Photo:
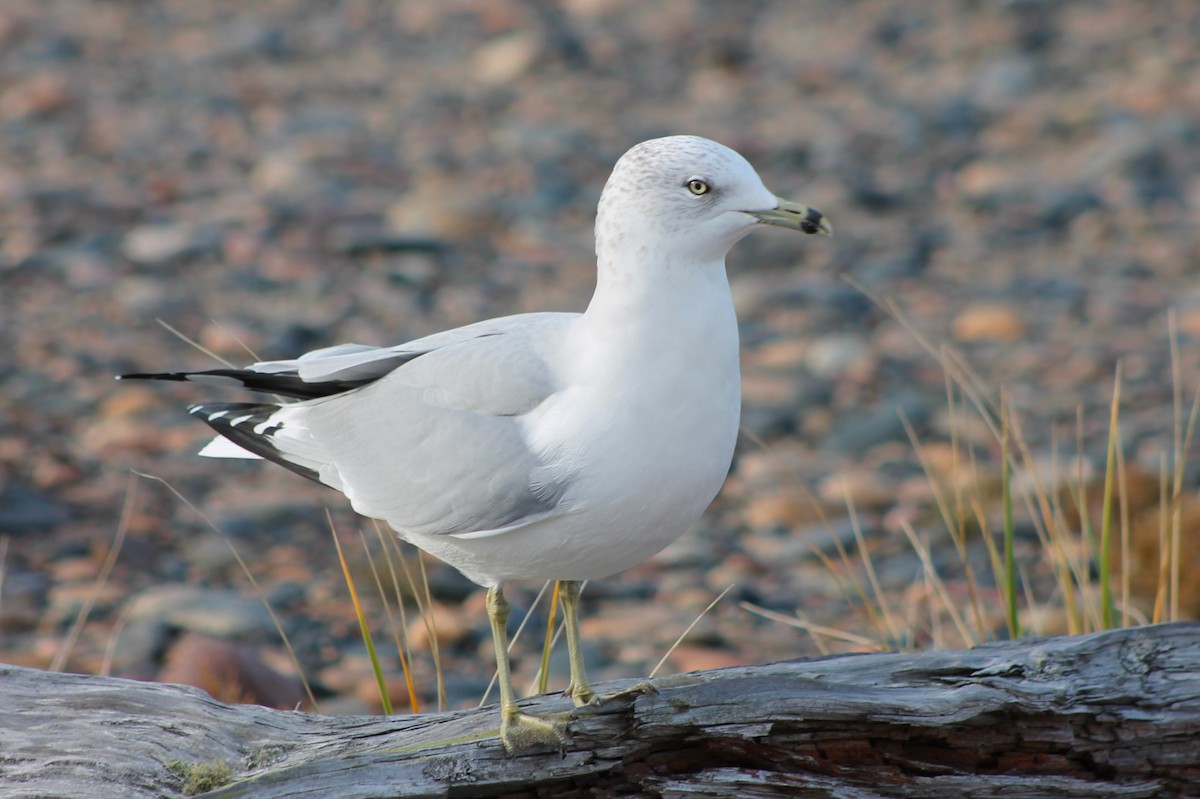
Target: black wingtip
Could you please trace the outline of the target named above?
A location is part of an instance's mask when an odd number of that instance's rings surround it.
[[[172,372],[174,373],[129,373],[117,375],[114,379],[119,380],[166,380],[183,382],[188,380],[188,373]]]
[[[333,380],[321,382],[307,382],[296,373],[267,373],[257,372],[252,369],[226,369],[222,368],[199,371],[156,373],[130,373],[117,376],[117,380],[149,380],[203,383],[250,390],[301,399],[311,399],[345,392],[372,382],[375,377],[361,379]]]
[[[208,402],[191,405],[187,413],[204,421],[220,435],[246,450],[278,464],[315,482],[325,485],[317,472],[306,466],[294,462],[274,446],[273,437],[279,428],[278,424],[266,426],[281,406],[274,404]]]

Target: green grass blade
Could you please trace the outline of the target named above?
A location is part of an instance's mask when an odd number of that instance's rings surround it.
[[[1117,457],[1118,425],[1121,377],[1121,364],[1117,363],[1112,402],[1106,464],[1102,512],[1099,563],[1102,624],[1103,630],[1115,627],[1111,586],[1112,524],[1114,497],[1114,487]]]
[[[1017,609],[1017,573],[1014,551],[1014,529],[1008,423],[1009,419],[1006,394],[1001,393],[1001,488],[1003,507],[1004,564],[1006,619],[1011,639],[1016,639],[1022,635]]]

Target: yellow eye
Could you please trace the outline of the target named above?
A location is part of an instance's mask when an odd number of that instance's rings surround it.
[[[686,185],[687,189],[694,195],[699,196],[706,194],[710,191],[710,187],[708,183],[702,180],[693,178]]]

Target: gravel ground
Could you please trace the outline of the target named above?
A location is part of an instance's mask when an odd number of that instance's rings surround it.
[[[326,507],[364,587],[371,581],[358,531],[374,532],[335,495],[279,469],[194,458],[207,433],[182,408],[212,394],[194,386],[114,385],[117,372],[210,366],[214,361],[158,324],[158,319],[229,361],[284,357],[334,342],[392,343],[482,318],[527,310],[581,310],[591,293],[593,207],[612,163],[632,143],[685,131],[711,137],[743,151],[775,191],[823,209],[839,231],[832,242],[761,232],[736,247],[729,266],[742,326],[746,433],[726,489],[696,530],[652,562],[587,588],[585,633],[597,677],[643,675],[718,592],[736,586],[666,664],[681,670],[818,653],[807,633],[746,613],[740,600],[863,634],[866,623],[815,551],[857,550],[844,505],[850,493],[888,602],[919,615],[928,590],[903,525],[927,540],[952,592],[966,590],[904,422],[912,425],[936,480],[970,486],[992,519],[998,446],[975,411],[947,400],[946,370],[924,348],[955,347],[993,401],[1004,387],[1036,462],[1066,461],[1079,437],[1091,470],[1102,469],[1115,367],[1122,364],[1122,452],[1152,506],[1163,452],[1170,459],[1176,385],[1188,404],[1199,367],[1200,7],[1193,2],[744,2],[260,2],[8,0],[0,17],[0,660],[49,667],[82,606],[91,608],[65,668],[199,683],[222,695],[290,706],[298,697],[278,634],[214,522],[235,545],[280,618],[326,709],[372,709],[374,688],[327,526]],[[451,704],[477,702],[491,670],[481,591],[430,561],[436,630]],[[1043,571],[1029,521],[1021,522],[1021,553],[1035,588]],[[415,625],[419,690],[434,694],[425,628]],[[124,511],[126,536],[107,581],[96,587]],[[529,641],[518,654],[518,675],[533,675],[537,648]],[[1177,326],[1179,383],[1173,381],[1168,312]],[[1190,499],[1200,476],[1187,468],[1183,488]],[[1200,540],[1185,514],[1185,551]],[[512,597],[527,606],[538,586],[525,586]]]

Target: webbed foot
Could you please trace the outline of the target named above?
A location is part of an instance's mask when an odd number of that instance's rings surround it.
[[[568,740],[566,732],[567,723],[570,719],[570,714],[536,715],[516,711],[510,714],[503,714],[499,736],[507,753],[514,756],[538,750],[550,749],[562,751]]]

